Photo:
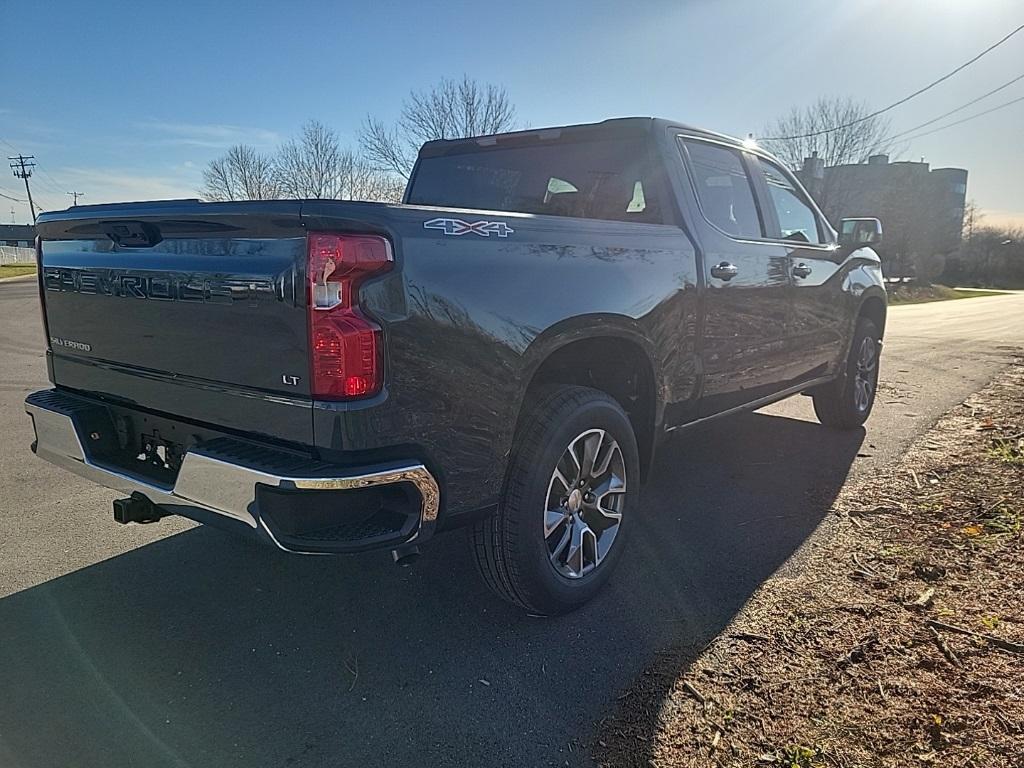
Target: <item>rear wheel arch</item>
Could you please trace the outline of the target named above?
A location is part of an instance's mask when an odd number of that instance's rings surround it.
[[[604,392],[618,402],[626,413],[635,434],[640,456],[641,476],[645,478],[652,462],[662,407],[658,394],[658,374],[647,344],[631,333],[607,332],[580,338],[563,338],[560,343],[546,345],[542,354],[537,354],[517,413],[517,425],[523,421],[548,390],[558,386],[573,385],[589,387]]]

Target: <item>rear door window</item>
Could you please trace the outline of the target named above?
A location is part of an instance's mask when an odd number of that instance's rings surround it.
[[[645,141],[631,139],[603,140],[543,141],[520,146],[488,148],[470,145],[443,156],[421,157],[407,197],[407,203],[454,208],[467,208],[650,223],[663,223]]]
[[[689,159],[690,169],[700,206],[705,218],[720,230],[733,237],[759,239],[765,236],[761,220],[757,209],[753,187],[739,151],[729,147],[697,140],[681,139]]]

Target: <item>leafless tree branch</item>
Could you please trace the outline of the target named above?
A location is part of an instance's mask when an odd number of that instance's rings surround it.
[[[505,132],[512,129],[516,122],[516,112],[504,88],[491,84],[482,84],[465,76],[460,80],[445,79],[427,91],[412,91],[404,102],[396,124],[389,128],[381,121],[371,116],[366,117],[360,139],[360,145],[365,156],[377,168],[408,180],[419,147],[425,142],[438,139],[451,139]]]
[[[864,162],[872,154],[893,152],[896,148],[889,118],[880,116],[862,120],[870,111],[868,106],[848,98],[822,97],[806,108],[794,107],[790,112],[764,128],[761,143],[794,170],[799,168],[804,160],[815,152],[829,166]],[[856,120],[861,122],[818,136],[784,139],[773,139],[769,137],[798,136],[823,130],[835,125],[844,125]]]
[[[225,155],[210,162],[203,172],[203,187],[200,192],[203,198],[211,201],[272,199],[281,195],[276,179],[274,158],[260,153],[254,147],[247,145],[235,145],[229,149]]]
[[[863,119],[872,112],[867,105],[848,98],[822,97],[806,108],[793,107],[789,113],[765,127],[760,143],[792,169],[798,170],[806,159],[816,154],[827,167],[862,163],[873,154],[893,154],[904,150],[894,140],[890,121],[887,117],[879,116]],[[847,207],[850,191],[843,186],[844,175],[826,173],[824,182],[817,194],[819,206],[832,218]],[[839,125],[846,127],[820,135],[806,136]]]
[[[251,146],[241,145],[230,148],[225,155],[210,162],[203,172],[204,183],[201,193],[204,199],[212,201],[273,199],[278,198],[398,201],[404,185],[390,173],[379,170],[355,152],[341,146],[338,136],[333,130],[316,121],[311,121],[303,127],[300,137],[284,143],[274,156],[260,154]]]

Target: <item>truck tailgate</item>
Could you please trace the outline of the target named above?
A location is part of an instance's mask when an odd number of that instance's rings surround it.
[[[69,209],[66,218],[50,217],[39,226],[44,310],[51,350],[52,379],[59,386],[86,391],[114,400],[206,423],[292,441],[310,443],[312,431],[308,381],[308,333],[304,279],[306,244],[298,201],[200,204],[192,200]]]

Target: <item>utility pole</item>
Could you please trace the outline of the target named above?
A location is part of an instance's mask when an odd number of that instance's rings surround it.
[[[77,205],[77,201],[79,197],[85,196],[85,193],[73,191],[65,193],[68,195],[73,197],[73,207]]]
[[[32,169],[37,165],[33,161],[35,156],[24,156],[20,154],[16,156],[7,156],[15,177],[23,179],[24,181],[33,221],[34,224],[36,220],[36,211],[32,198],[28,179],[32,174]]]

